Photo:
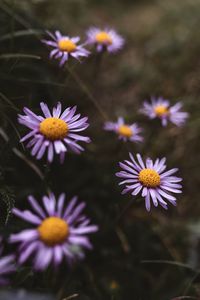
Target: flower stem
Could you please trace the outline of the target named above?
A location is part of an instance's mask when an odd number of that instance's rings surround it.
[[[121,211],[121,212],[117,218],[116,219],[115,223],[118,224],[127,212],[133,203],[134,202],[141,197],[139,195],[134,198],[130,199],[126,205]]]
[[[98,102],[97,102],[88,88],[85,84],[75,72],[68,66],[67,65],[67,69],[70,74],[77,83],[81,88],[87,96],[90,101],[91,101],[98,111],[104,120],[108,120],[108,118],[104,111],[102,109],[99,105]]]

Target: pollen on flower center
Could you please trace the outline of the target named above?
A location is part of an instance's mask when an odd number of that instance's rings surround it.
[[[149,168],[145,169],[144,169],[140,171],[139,176],[139,180],[144,186],[154,188],[160,185],[160,176],[155,170],[151,169],[147,169]]]
[[[118,133],[121,135],[125,137],[129,137],[128,138],[132,136],[133,135],[133,131],[132,130],[129,126],[125,125],[121,125],[118,129]]]
[[[154,110],[157,116],[162,117],[160,116],[167,115],[169,112],[168,107],[167,107],[163,105],[159,105],[155,107]]]
[[[66,137],[68,131],[68,127],[67,123],[63,120],[58,118],[52,117],[48,117],[50,118],[47,118],[40,123],[39,129],[40,133],[44,135],[47,139],[52,140],[52,141],[62,139]]]
[[[97,33],[95,39],[96,37],[96,42],[102,44],[108,45],[112,44],[112,39],[108,33],[104,31],[100,31],[102,32]]]
[[[67,223],[62,219],[58,217],[49,217],[45,219],[38,228],[39,236],[40,234],[40,239],[46,244],[50,246],[52,246],[64,242],[67,237],[68,237],[69,233],[69,228]]]
[[[61,38],[58,42],[58,46],[61,52],[62,50],[63,52],[65,51],[70,53],[71,52],[75,51],[77,47],[75,43],[74,44],[71,40],[64,38],[62,40]]]

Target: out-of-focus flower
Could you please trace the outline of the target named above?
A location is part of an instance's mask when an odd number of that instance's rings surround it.
[[[98,52],[105,50],[112,53],[119,51],[124,45],[124,38],[121,37],[115,30],[106,28],[105,29],[101,29],[94,27],[90,27],[86,33],[87,37],[87,43],[96,45],[96,48]]]
[[[89,51],[85,49],[83,44],[81,45],[76,44],[80,41],[80,37],[72,37],[66,36],[61,34],[60,31],[55,31],[55,34],[50,33],[52,32],[47,31],[48,35],[50,36],[52,40],[42,40],[42,42],[49,46],[53,47],[53,51],[52,49],[50,53],[50,58],[60,59],[60,64],[61,66],[65,64],[65,62],[70,58],[68,57],[72,57],[79,60],[79,57],[88,57],[90,53]]]
[[[47,106],[48,105],[42,102],[40,105],[44,116],[37,115],[27,108],[25,106],[24,111],[25,115],[19,115],[19,123],[24,125],[32,130],[20,140],[23,142],[30,139],[29,144],[28,142],[27,147],[32,148],[31,153],[34,157],[35,155],[37,159],[41,159],[47,148],[48,156],[48,161],[51,162],[53,161],[54,153],[59,154],[62,162],[64,160],[65,154],[69,149],[78,154],[85,149],[76,142],[81,141],[88,143],[90,142],[90,138],[77,134],[85,129],[90,125],[87,123],[88,117],[80,118],[80,114],[75,114],[76,110],[76,107],[71,108],[69,107],[62,112],[62,107],[60,101],[53,109],[52,114]]]
[[[184,125],[185,122],[189,115],[187,112],[183,112],[179,110],[182,108],[182,104],[183,103],[179,102],[172,106],[170,106],[170,102],[161,97],[157,99],[153,98],[152,97],[151,103],[145,102],[144,101],[143,107],[140,111],[151,119],[157,118],[161,119],[162,125],[165,126],[167,125],[169,121],[176,125],[176,126],[180,126]]]
[[[130,124],[132,125],[125,124],[124,119],[121,117],[119,117],[117,122],[105,122],[104,127],[104,129],[109,131],[113,131],[118,135],[119,139],[121,139],[124,141],[131,140],[129,141],[136,142],[141,142],[143,141],[143,137],[140,134],[142,130],[136,123]]]
[[[9,279],[8,281],[7,276],[17,270],[14,264],[15,256],[13,255],[2,256],[3,248],[2,243],[2,239],[0,236],[0,285],[4,285],[9,283]]]
[[[10,240],[11,243],[15,242],[20,243],[19,250],[19,263],[22,264],[30,258],[33,260],[34,268],[38,270],[44,270],[52,263],[56,266],[62,263],[64,259],[71,265],[73,263],[78,259],[84,258],[84,248],[93,249],[87,235],[98,230],[97,225],[90,225],[90,221],[82,212],[85,206],[84,202],[77,204],[77,197],[72,198],[67,207],[65,204],[65,195],[61,193],[57,202],[53,193],[48,196],[43,196],[43,207],[39,205],[33,196],[28,197],[29,202],[34,212],[28,211],[30,210],[21,211],[16,208],[13,209],[13,213],[20,218],[35,225],[35,228],[23,230],[19,233],[11,235]]]
[[[147,210],[150,211],[151,205],[151,199],[155,207],[157,207],[159,203],[163,208],[167,209],[167,202],[169,202],[175,206],[176,206],[176,198],[170,194],[173,193],[181,193],[182,185],[178,184],[182,179],[171,175],[175,173],[179,169],[175,168],[165,172],[166,166],[165,164],[166,158],[158,159],[154,162],[149,158],[144,162],[140,154],[137,154],[137,162],[131,153],[129,152],[130,160],[125,160],[124,163],[120,162],[119,164],[122,169],[123,170],[115,174],[124,180],[119,184],[125,184],[125,188],[122,193],[130,192],[134,197],[140,193],[145,199],[145,205]]]

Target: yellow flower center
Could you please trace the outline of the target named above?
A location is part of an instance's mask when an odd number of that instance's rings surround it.
[[[155,170],[151,169],[147,169],[149,168],[145,169],[144,169],[140,171],[139,176],[139,180],[144,186],[154,188],[160,185],[160,176]]]
[[[48,117],[50,118],[47,118],[40,123],[39,129],[41,134],[42,134],[48,139],[53,141],[58,140],[65,138],[68,132],[68,127],[67,123],[63,120],[58,118],[52,117]]]
[[[71,53],[69,52],[73,52],[75,51],[77,46],[75,46],[77,45],[70,40],[65,38],[62,39],[58,41],[58,46],[60,50],[61,51],[66,52],[64,51]]]
[[[133,135],[133,131],[132,130],[129,126],[125,125],[121,125],[118,129],[118,133],[123,136],[129,138]]]
[[[159,105],[155,107],[154,110],[157,116],[160,117],[164,115],[167,115],[169,112],[168,108],[166,106],[162,105]]]
[[[102,31],[96,34],[96,41],[97,43],[109,45],[112,44],[112,39],[108,33],[104,31]]]
[[[58,217],[49,217],[45,219],[38,228],[39,236],[40,234],[40,239],[46,244],[50,246],[55,246],[53,245],[59,244],[65,241],[69,234],[69,228],[67,223],[62,219]]]

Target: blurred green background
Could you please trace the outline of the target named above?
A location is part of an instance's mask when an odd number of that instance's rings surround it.
[[[0,5],[0,140],[0,159],[1,231],[6,236],[26,225],[20,224],[8,213],[13,204],[21,208],[27,207],[27,195],[32,194],[39,198],[50,188],[57,194],[66,192],[68,199],[76,194],[87,203],[87,211],[93,222],[99,224],[100,230],[92,239],[95,249],[87,255],[87,260],[77,265],[71,273],[64,266],[57,273],[34,274],[29,266],[19,269],[12,286],[42,293],[52,293],[58,299],[68,299],[71,295],[75,295],[73,299],[94,300],[104,299],[117,300],[161,300],[190,299],[183,296],[200,299],[199,251],[200,231],[199,171],[200,163],[200,104],[199,100],[200,84],[200,0],[194,0],[100,0],[35,0],[5,1],[1,0]],[[39,40],[45,36],[45,30],[59,30],[64,34],[81,36],[84,42],[86,31],[90,25],[114,27],[126,40],[124,50],[115,55],[105,55],[100,66],[96,66],[96,58],[94,54],[82,64],[75,63],[74,67],[110,120],[115,121],[118,116],[123,116],[129,122],[138,122],[144,129],[145,143],[141,145],[120,143],[116,136],[103,130],[103,119],[89,99],[73,80],[65,69],[60,69],[57,62],[48,60],[49,51]],[[87,145],[85,153],[79,156],[72,154],[67,155],[65,163],[60,166],[57,160],[49,167],[44,160],[37,162],[19,142],[19,137],[28,131],[17,123],[17,115],[25,105],[38,113],[41,100],[52,106],[58,101],[62,101],[63,106],[78,105],[78,111],[89,116],[90,125],[88,132],[92,139],[92,143]],[[178,208],[171,207],[167,212],[154,207],[150,214],[145,211],[143,199],[134,200],[128,195],[122,196],[115,173],[118,169],[118,161],[128,158],[128,151],[135,153],[140,152],[144,157],[149,156],[153,158],[166,156],[168,167],[179,167],[179,177],[184,177],[182,194],[178,196]],[[143,101],[153,96],[161,96],[170,99],[172,103],[183,101],[184,110],[190,112],[190,117],[185,127],[179,129],[173,126],[162,128],[159,122],[149,120],[138,113]],[[39,169],[45,177],[42,181],[33,168]],[[120,214],[131,200],[132,204],[119,219]]]

